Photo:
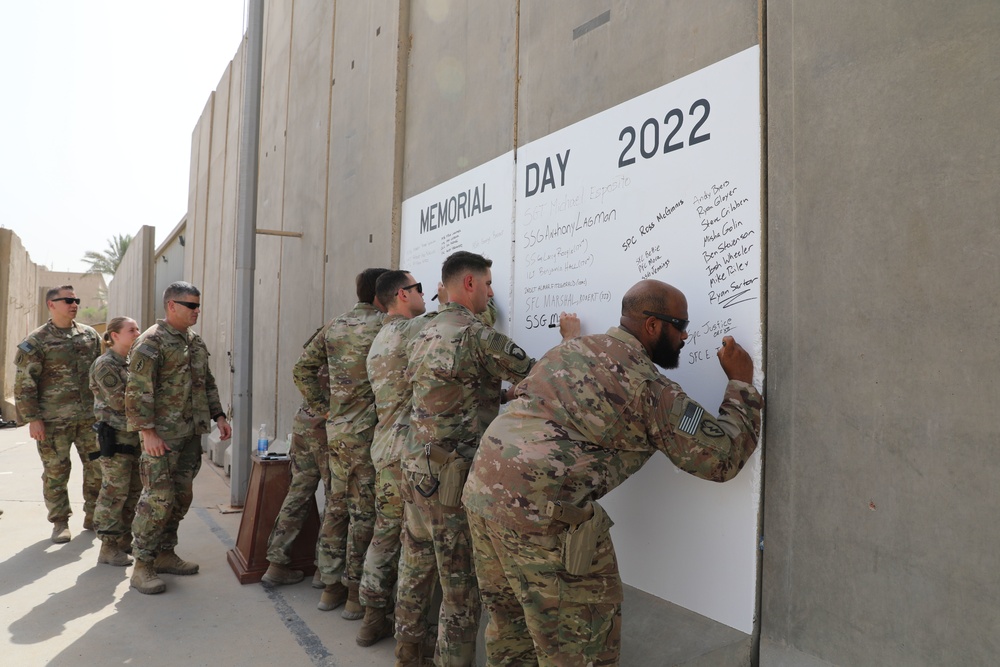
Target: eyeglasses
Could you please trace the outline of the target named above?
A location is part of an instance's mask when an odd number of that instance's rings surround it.
[[[422,285],[423,283],[419,282],[414,284],[402,287],[401,289],[404,290],[416,289],[419,294],[423,294]]]
[[[646,316],[650,316],[673,325],[679,332],[684,333],[689,323],[689,320],[680,319],[654,312],[645,310],[641,312]]]
[[[55,302],[62,301],[68,304],[75,304],[79,305],[81,302],[81,298],[63,297],[58,298],[54,298],[49,300]]]
[[[174,303],[182,305],[192,310],[200,308],[201,304],[197,302],[190,302],[186,301],[172,300]]]

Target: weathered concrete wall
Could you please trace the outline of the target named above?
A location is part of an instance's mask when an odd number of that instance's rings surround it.
[[[998,400],[996,333],[1000,326],[995,290],[1000,281],[1000,189],[1000,130],[996,111],[1000,104],[1000,4],[992,0],[822,3],[775,0],[767,3],[768,251],[768,398],[764,509],[763,642],[795,649],[838,665],[995,665],[1000,648],[996,558],[1000,537],[992,527],[1000,501],[1000,465],[994,456],[1000,430],[991,416]]]
[[[15,420],[14,399],[13,401],[15,369],[13,362],[16,355],[16,348],[26,335],[39,325],[38,294],[39,289],[38,280],[39,267],[31,260],[20,239],[12,230],[0,228],[0,325],[0,402],[0,412],[5,420]]]
[[[108,288],[108,322],[112,318],[120,316],[130,317],[138,322],[140,330],[144,330],[154,323],[156,310],[155,303],[160,297],[154,295],[155,275],[155,228],[147,225],[142,227],[134,236]]]
[[[184,280],[184,265],[186,238],[186,219],[184,217],[165,239],[159,242],[154,253],[155,273],[153,292],[154,319],[162,319],[165,315],[162,296],[167,286],[176,281]]]

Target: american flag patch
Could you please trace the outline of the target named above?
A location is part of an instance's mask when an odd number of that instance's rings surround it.
[[[688,404],[683,416],[680,421],[678,427],[679,430],[689,435],[694,435],[701,422],[704,411],[700,406],[693,402]]]

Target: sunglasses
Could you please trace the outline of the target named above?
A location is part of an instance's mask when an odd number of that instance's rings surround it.
[[[641,311],[644,315],[649,316],[668,323],[672,325],[680,332],[684,332],[689,324],[689,320],[680,319],[650,311]]]
[[[79,305],[81,302],[81,298],[65,297],[56,298],[50,300],[56,302],[62,301],[68,304],[75,304]]]
[[[423,283],[419,282],[414,284],[402,287],[401,289],[404,290],[416,289],[419,294],[423,294],[422,285]]]
[[[182,301],[176,300],[172,300],[174,303],[182,305],[192,310],[200,308],[202,304],[195,302]]]

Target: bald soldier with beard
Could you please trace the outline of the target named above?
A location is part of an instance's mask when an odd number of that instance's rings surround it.
[[[687,300],[679,290],[659,281],[647,280],[634,285],[623,298],[620,325],[603,334],[573,339],[549,351],[517,387],[508,411],[494,420],[484,434],[465,487],[463,500],[472,534],[476,572],[484,605],[490,613],[486,636],[487,664],[588,665],[617,665],[620,651],[622,585],[609,531],[612,523],[597,501],[639,470],[656,451],[662,451],[677,467],[700,478],[721,482],[734,478],[755,450],[760,428],[762,397],[753,386],[753,364],[748,354],[728,335],[717,355],[729,381],[716,419],[656,368],[676,368],[687,333]],[[510,583],[519,581],[521,590],[514,590]]]

